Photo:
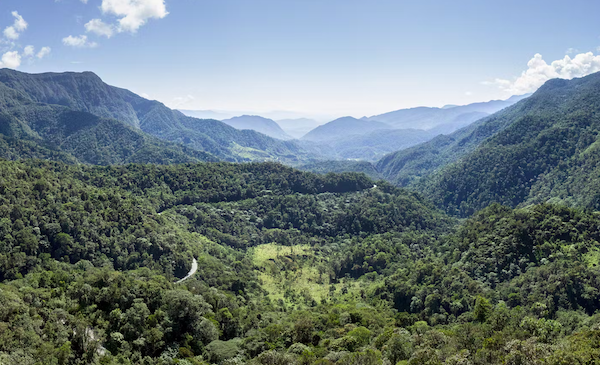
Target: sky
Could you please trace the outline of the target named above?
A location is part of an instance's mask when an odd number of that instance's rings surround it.
[[[173,108],[201,110],[239,111],[259,114],[274,110],[293,111],[306,116],[370,116],[399,109],[420,106],[460,105],[532,92],[548,79],[580,77],[600,70],[600,1],[560,1],[402,0],[0,0],[0,66],[32,73],[74,71],[93,71],[108,83],[160,101]]]

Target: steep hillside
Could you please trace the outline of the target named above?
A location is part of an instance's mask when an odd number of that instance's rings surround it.
[[[62,106],[42,104],[26,101],[22,103],[14,99],[10,107],[5,107],[0,115],[0,133],[5,137],[6,148],[1,152],[1,156],[8,159],[39,158],[75,163],[75,162],[101,165],[130,163],[134,162],[163,164],[205,161],[216,161],[215,157],[203,152],[160,140],[114,119],[101,118],[89,113],[76,111]],[[5,93],[4,100],[8,99]]]
[[[246,129],[253,130],[271,137],[283,140],[289,140],[294,138],[287,134],[286,134],[282,128],[273,120],[257,116],[244,115],[228,119],[221,120],[222,122],[231,126],[239,130],[244,130]]]
[[[316,142],[324,142],[338,139],[354,135],[361,135],[372,132],[376,130],[387,129],[391,129],[390,125],[374,121],[366,121],[350,117],[342,117],[318,127],[306,134],[301,140]]]
[[[468,215],[494,202],[505,204],[513,207],[531,202],[563,198],[570,202],[579,203],[587,207],[596,209],[600,208],[598,197],[600,191],[593,182],[597,179],[598,170],[594,163],[598,158],[598,135],[600,131],[600,73],[569,81],[557,79],[549,81],[532,96],[509,110],[487,120],[472,132],[471,137],[481,131],[496,130],[488,139],[482,140],[478,146],[455,163],[444,168],[432,176],[423,186],[423,191],[453,214]]]
[[[1,88],[33,102],[65,106],[73,110],[87,112],[100,117],[119,120],[158,138],[171,142],[182,143],[193,149],[207,152],[223,159],[244,161],[253,160],[278,160],[290,163],[297,163],[311,157],[299,146],[293,142],[286,142],[274,139],[253,131],[241,131],[215,120],[203,120],[185,116],[181,112],[169,109],[160,102],[145,99],[127,90],[107,85],[97,76],[91,72],[79,73],[58,73],[28,74],[3,68],[0,72]]]

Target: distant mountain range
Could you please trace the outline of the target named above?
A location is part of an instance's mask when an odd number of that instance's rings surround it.
[[[127,90],[108,85],[92,72],[29,74],[3,68],[0,72],[0,106],[5,117],[0,129],[7,138],[27,138],[55,151],[70,154],[82,162],[105,164],[111,163],[142,162],[146,156],[159,155],[146,162],[188,162],[200,160],[260,161],[269,160],[295,164],[311,161],[314,157],[295,142],[282,141],[251,130],[239,130],[219,121],[193,118],[171,109],[159,102],[145,99]]]
[[[494,112],[513,104],[527,96],[527,95],[513,97],[504,101],[494,101],[458,106],[449,105],[442,108],[432,108],[424,107],[400,110],[372,117],[365,117],[360,119],[349,117],[340,118],[320,126],[314,129],[301,138],[304,147],[313,152],[327,157],[331,159],[357,159],[371,161],[376,161],[388,153],[404,149],[429,140],[441,134],[449,134],[476,121],[489,115]]]
[[[283,140],[295,139],[293,137],[285,133],[283,129],[273,120],[257,116],[244,115],[236,117],[222,120],[222,122],[231,126],[239,130],[253,130],[264,134],[271,137]]]
[[[279,128],[269,119],[264,116],[252,116],[244,115],[222,121],[241,130],[247,129],[256,131],[277,139],[288,140],[293,138],[300,139],[300,146],[311,153],[326,159],[335,160],[364,160],[374,162],[389,153],[407,148],[429,140],[441,134],[449,134],[478,120],[515,103],[529,95],[511,97],[506,100],[496,100],[460,106],[454,105],[447,105],[441,108],[423,107],[399,110],[375,116],[362,118],[344,117],[322,124],[312,119],[304,118],[278,120]],[[192,111],[186,110],[185,114],[195,116],[219,115],[209,111]]]
[[[427,130],[442,126],[448,129],[457,129],[465,125],[460,122],[465,119],[464,115],[475,113],[482,115],[487,115],[492,114],[509,106],[529,96],[529,95],[514,96],[506,100],[495,100],[470,104],[462,106],[454,106],[450,105],[442,108],[426,107],[420,107],[407,109],[403,109],[387,113],[370,117],[366,119],[385,123],[396,129],[418,128]]]

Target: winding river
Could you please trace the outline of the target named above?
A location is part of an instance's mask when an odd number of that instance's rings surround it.
[[[198,268],[198,264],[196,259],[194,257],[193,260],[191,269],[187,275],[183,278],[176,282],[174,283],[177,284],[178,284],[188,279],[195,274]]]

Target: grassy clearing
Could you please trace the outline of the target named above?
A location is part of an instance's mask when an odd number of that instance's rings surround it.
[[[287,304],[302,302],[306,305],[312,305],[314,301],[319,302],[330,297],[333,292],[338,295],[344,291],[351,293],[358,293],[360,288],[360,282],[343,280],[332,284],[330,278],[330,269],[326,261],[316,255],[309,245],[284,246],[272,243],[256,246],[252,251],[253,262],[259,271],[258,275],[263,288],[268,292],[271,299],[276,301],[280,300]]]
[[[269,160],[273,160],[272,156],[267,152],[252,148],[248,147],[244,147],[238,144],[233,143],[232,152],[236,155],[243,158],[256,159]]]
[[[583,255],[583,260],[587,265],[589,267],[598,267],[600,264],[600,250],[597,249],[599,248],[594,248],[596,249],[591,250],[587,253]]]

